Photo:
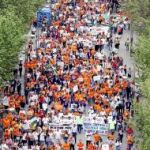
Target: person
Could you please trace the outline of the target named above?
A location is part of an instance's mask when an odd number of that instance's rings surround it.
[[[62,146],[63,150],[70,150],[70,144],[66,141],[65,141]]]
[[[82,141],[83,140],[79,140],[79,143],[78,141],[77,146],[78,150],[83,150],[84,149],[84,145]]]
[[[3,141],[0,147],[1,147],[2,150],[9,150],[9,148],[7,144],[6,145],[5,141]]]
[[[64,131],[63,138],[66,143],[69,137],[69,135],[67,131]]]
[[[130,100],[127,100],[125,106],[126,104],[126,108],[130,113],[132,103],[131,102]]]
[[[117,139],[115,143],[115,150],[121,150],[121,146],[120,148],[121,144],[120,141]]]
[[[129,48],[130,41],[128,37],[127,40],[125,42],[126,49],[128,52]]]
[[[115,48],[118,49],[119,49],[120,43],[119,37],[116,37],[114,42],[115,44]]]
[[[19,72],[20,78],[22,75],[22,70],[23,68],[22,61],[20,61],[19,66]]]
[[[130,135],[134,133],[133,129],[132,129],[129,125],[126,130],[127,134],[129,134]]]
[[[123,130],[121,128],[118,133],[118,138],[122,144],[123,141]]]
[[[14,78],[17,78],[18,74],[18,69],[16,67],[13,71]]]
[[[48,147],[53,144],[53,143],[50,135],[47,131],[45,139],[47,147]],[[36,143],[37,143],[37,142],[36,141]]]
[[[131,78],[132,76],[132,72],[130,67],[128,70],[128,78]]]
[[[45,144],[45,135],[44,131],[42,131],[39,136],[40,145]]]
[[[77,117],[77,125],[78,133],[81,133],[82,132],[83,124],[83,117],[84,116],[80,115],[78,116]]]
[[[132,99],[131,98],[132,88],[131,90],[131,86],[128,82],[127,88],[126,86],[127,99],[128,100]]]
[[[99,147],[99,142],[103,140],[102,139],[99,133],[98,132],[97,130],[96,132],[93,136],[95,144]]]
[[[112,132],[114,132],[116,128],[116,119],[112,119],[110,123],[109,124],[109,130]]]
[[[75,150],[75,138],[72,136],[70,136],[69,139],[70,146],[70,150]]]
[[[21,83],[18,79],[17,84],[17,91],[20,96],[21,94]]]
[[[56,146],[56,148],[54,149],[58,150],[62,150],[61,143],[60,142],[54,146]]]
[[[8,109],[9,105],[9,96],[5,95],[3,99],[2,100],[4,108],[4,109]]]
[[[111,144],[113,140],[114,142],[115,137],[114,132],[110,132],[107,137],[110,142]]]
[[[23,66],[25,66],[25,94],[26,102],[24,107],[22,107],[22,92],[20,89],[16,90],[17,82],[14,85],[8,82],[6,90],[8,98],[6,101],[9,109],[12,108],[15,112],[14,114],[7,116],[3,116],[4,136],[6,140],[11,138],[20,149],[25,145],[24,149],[34,149],[35,145],[39,145],[39,149],[47,149],[52,150],[61,149],[73,149],[74,140],[69,141],[72,132],[76,142],[83,130],[85,124],[84,116],[86,115],[88,121],[92,124],[101,122],[107,126],[112,118],[112,111],[117,113],[113,116],[118,125],[118,131],[120,128],[124,121],[130,117],[130,112],[122,114],[120,110],[116,111],[115,106],[122,102],[122,96],[126,103],[127,96],[127,83],[129,83],[128,77],[124,78],[124,70],[120,68],[124,65],[123,58],[117,53],[118,49],[114,54],[108,56],[106,51],[104,49],[107,43],[109,37],[114,36],[108,31],[102,31],[104,27],[95,25],[99,20],[99,16],[103,17],[103,13],[107,13],[109,8],[108,3],[104,0],[101,3],[93,1],[87,3],[81,0],[76,1],[75,9],[68,5],[69,1],[63,0],[58,0],[56,4],[56,8],[52,9],[52,15],[51,25],[47,27],[46,18],[43,16],[43,25],[42,30],[39,34],[36,48],[32,40],[28,42],[27,55],[27,59],[22,64],[21,75],[23,75]],[[75,149],[90,149],[97,148],[92,141],[91,136],[88,139],[84,139],[76,144]],[[112,17],[112,24],[117,37],[118,24],[120,25],[118,18]],[[111,148],[116,134],[107,134]],[[60,128],[67,130],[67,132],[60,133]],[[115,131],[115,125],[113,124],[110,130]],[[89,143],[87,148],[85,144],[84,145],[85,140]],[[77,106],[70,108],[70,104],[74,104]],[[129,92],[128,97],[131,101],[131,95]],[[105,19],[100,22],[103,23],[107,23]],[[12,80],[18,81],[18,77]],[[76,126],[71,127],[75,122]],[[118,48],[121,42],[119,38],[119,43]],[[76,115],[76,120],[73,119]]]
[[[89,132],[91,131],[87,132],[86,132],[85,136],[86,134],[86,148],[88,148],[88,145],[91,143],[92,139],[92,134]]]
[[[128,149],[129,150],[131,150],[133,146],[133,136],[130,134],[128,134],[127,137],[127,141],[128,147],[127,145]]]
[[[15,80],[12,80],[11,85],[12,89],[12,93],[15,93],[17,85],[17,79],[13,79]]]
[[[109,50],[112,50],[113,44],[113,39],[114,38],[110,37],[109,36],[108,43]]]
[[[90,142],[87,148],[87,150],[95,150],[95,147],[93,143],[91,142]],[[97,146],[97,145],[96,144],[96,146]]]
[[[72,136],[73,136],[75,140],[75,144],[77,140],[77,127],[75,123],[72,128]]]

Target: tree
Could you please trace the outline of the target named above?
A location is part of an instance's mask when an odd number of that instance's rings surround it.
[[[18,17],[19,18],[23,21],[24,25],[30,21],[35,14],[37,8],[43,4],[44,2],[44,0],[1,0],[0,4],[1,4],[2,7],[3,5],[2,9],[4,9],[13,8],[15,11],[15,13]]]
[[[138,41],[134,50],[135,52],[135,59],[137,63],[138,69],[139,67],[141,71],[142,70],[143,73],[142,74],[141,78],[143,81],[148,77],[150,70],[150,48],[149,50],[150,46],[150,34],[145,34],[147,35],[143,34],[138,37]],[[146,30],[149,30],[149,33],[150,33],[150,28]]]
[[[124,10],[132,19],[134,30],[139,31],[137,32],[144,34],[142,33],[146,34],[149,33],[149,30],[147,30],[150,25],[150,1],[148,0],[126,0],[125,4],[125,8]]]
[[[20,51],[20,49],[23,43],[24,39],[22,38],[24,33],[26,32],[27,26],[31,20],[34,16],[37,8],[44,3],[44,0],[0,0],[0,86],[3,81],[8,80],[11,78],[11,71],[12,69],[16,64],[18,60],[18,55]]]
[[[150,144],[150,137],[149,139],[150,131],[149,125],[150,123],[150,116],[149,114],[150,110],[150,106],[148,101],[146,100],[148,99],[143,99],[143,102],[142,103],[134,104],[135,109],[133,110],[135,111],[134,120],[133,118],[131,122],[130,122],[133,126],[136,134],[135,135],[135,143],[137,143],[140,150],[149,150]]]
[[[149,139],[150,131],[150,127],[149,129],[150,121],[150,107],[149,103],[150,95],[150,8],[150,1],[148,0],[127,0],[125,3],[126,8],[125,10],[132,20],[132,24],[134,28],[134,29],[138,34],[138,41],[134,50],[135,54],[135,58],[138,68],[140,68],[141,72],[142,72],[140,78],[137,80],[139,81],[143,97],[142,96],[142,101],[139,103],[135,103],[134,106],[134,110],[135,114],[134,117],[131,122],[134,126],[135,131],[136,129],[136,140],[138,147],[142,150],[149,150],[150,148],[150,137]]]
[[[4,16],[0,15],[0,71],[1,81],[6,80],[10,78],[11,71],[15,64],[16,64],[18,53],[20,49],[20,45],[21,45],[23,40],[22,37],[23,30],[22,26],[22,22],[19,19],[14,13],[13,11],[6,11],[6,16]]]

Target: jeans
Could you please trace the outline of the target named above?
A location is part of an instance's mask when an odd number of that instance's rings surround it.
[[[76,144],[77,138],[77,133],[75,132],[73,132],[72,135],[74,137],[75,141]]]
[[[70,144],[70,150],[75,150],[75,145],[74,144]]]
[[[134,144],[128,144],[128,150],[131,150],[133,145]]]
[[[77,125],[78,131],[78,133],[81,133],[82,129],[82,125],[80,124]]]
[[[120,150],[120,146],[116,146],[115,150]]]

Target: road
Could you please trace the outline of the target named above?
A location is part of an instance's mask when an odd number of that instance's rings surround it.
[[[121,38],[120,45],[119,53],[118,53],[120,57],[122,57],[124,61],[124,65],[126,65],[131,68],[132,72],[132,76],[134,76],[134,70],[135,72],[134,65],[134,58],[130,56],[130,51],[127,51],[125,46],[125,42],[128,37],[130,38],[130,30],[125,30],[124,33]],[[122,142],[121,150],[126,150],[127,148],[126,135],[124,135],[123,144]],[[78,134],[77,140],[79,141],[81,138],[82,140],[85,139],[85,135],[84,134],[80,134],[79,136]],[[104,143],[106,140],[107,140],[105,136],[102,136],[103,140]],[[105,50],[106,53],[109,53],[109,50]]]
[[[121,38],[121,43],[119,51],[119,56],[123,58],[124,62],[124,64],[125,64],[129,67],[130,67],[133,72],[135,71],[134,66],[134,60],[131,56],[130,58],[130,52],[126,50],[125,43],[126,40],[129,36],[130,38],[130,32],[131,31],[127,30],[125,31],[124,32],[124,33]],[[81,140],[85,139],[84,141],[86,141],[85,137],[85,135],[83,134],[81,134],[77,136],[77,140],[83,139]],[[126,139],[124,135],[124,140],[122,144],[122,150],[126,150]],[[37,38],[35,37],[34,36],[33,41],[34,49],[36,49],[36,44],[37,40],[36,42]],[[24,77],[23,75],[21,79],[22,85],[24,85]],[[104,136],[102,137],[104,142],[106,141],[106,137]],[[29,32],[28,37],[29,37],[28,40],[29,41],[31,34],[31,32]],[[109,53],[109,50],[105,50],[105,53]],[[22,90],[22,95],[24,92],[24,87]],[[25,60],[25,54],[23,57],[23,60]],[[38,32],[37,30],[36,35],[38,35],[39,30]]]

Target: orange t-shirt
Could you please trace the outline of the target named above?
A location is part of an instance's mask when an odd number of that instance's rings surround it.
[[[12,121],[14,117],[10,112],[7,116],[7,118],[11,121]]]
[[[22,135],[21,134],[19,130],[19,128],[14,128],[13,131],[13,135],[18,136]]]
[[[9,129],[6,129],[4,132],[4,136],[5,138],[9,138],[11,135],[11,133]]]
[[[77,144],[78,150],[83,150],[83,148],[84,144],[81,142],[80,142]]]
[[[95,150],[94,146],[91,142],[88,146],[87,150]]]
[[[96,133],[97,134],[94,134],[93,138],[94,136],[94,141],[97,142],[99,142],[101,139],[100,135]]]
[[[3,124],[4,128],[8,128],[10,125],[10,120],[6,118],[3,119]]]
[[[63,150],[70,150],[70,144],[68,143],[64,143],[63,146]]]
[[[109,140],[114,140],[114,138],[115,138],[113,134],[109,134],[108,137]]]
[[[133,136],[129,135],[128,134],[127,139],[128,144],[133,144]]]

